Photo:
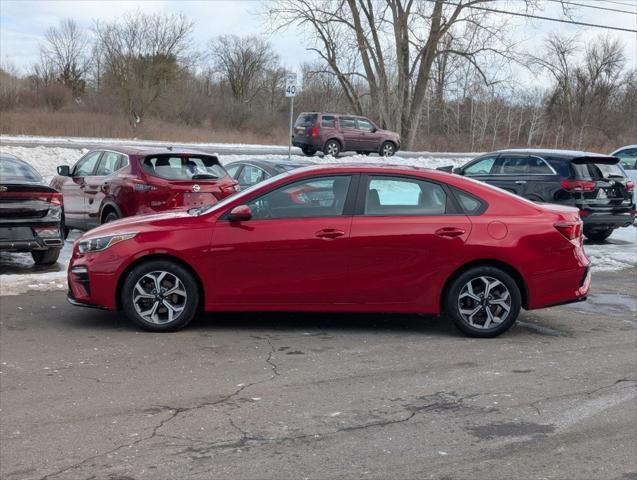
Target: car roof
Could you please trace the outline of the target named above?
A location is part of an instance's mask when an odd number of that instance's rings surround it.
[[[505,149],[491,152],[491,154],[497,153],[498,154],[508,153],[521,154],[529,154],[541,156],[550,156],[555,158],[570,159],[587,157],[604,158],[613,158],[612,155],[603,154],[599,153],[582,151],[553,149]]]
[[[279,160],[269,159],[246,159],[242,160],[238,160],[226,163],[225,166],[229,166],[235,164],[250,164],[258,166],[269,167],[275,168],[281,165],[285,166],[300,167],[315,165],[315,162],[309,161],[311,160],[299,161],[287,160],[283,159]]]
[[[637,144],[632,144],[634,145],[626,145],[619,148],[612,152],[611,155],[614,155],[619,152],[626,149],[630,149],[637,148]]]
[[[407,175],[410,174],[427,173],[430,177],[445,178],[451,174],[427,168],[405,165],[378,164],[374,163],[351,163],[327,164],[318,164],[306,166],[289,173],[293,175],[298,174],[315,172],[340,174],[347,173],[371,173]]]
[[[146,156],[166,154],[186,154],[195,155],[216,156],[216,155],[198,150],[185,148],[167,147],[157,147],[135,146],[105,146],[96,148],[91,151],[111,151],[128,155]]]

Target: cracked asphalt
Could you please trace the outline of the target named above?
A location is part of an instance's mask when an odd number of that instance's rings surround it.
[[[202,316],[181,332],[170,334],[141,333],[116,314],[70,307],[61,291],[0,298],[0,478],[5,479],[340,479],[347,478],[410,479],[637,479],[637,269],[595,274],[590,302],[524,313],[514,329],[494,340],[464,338],[445,319],[402,315],[223,314]]]

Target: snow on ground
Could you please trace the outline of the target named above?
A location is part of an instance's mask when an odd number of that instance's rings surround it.
[[[35,267],[29,254],[0,252],[0,295],[15,295],[31,290],[66,290],[66,271],[71,253],[73,240],[79,236],[79,232],[72,232],[63,249],[58,264],[43,268]],[[593,271],[614,271],[637,266],[637,229],[633,226],[616,230],[606,243],[592,245],[585,241],[585,250],[593,265]],[[13,146],[4,144],[0,146],[0,152],[13,154],[32,164],[47,179],[55,175],[57,166],[63,164],[71,165],[87,151],[74,148],[65,148],[43,145],[32,147]],[[335,163],[354,162],[411,165],[432,168],[448,165],[460,166],[467,161],[467,157],[461,154],[456,155],[447,153],[439,154],[432,153],[406,158],[398,155],[390,159],[374,156],[355,155],[339,158],[314,156],[311,160],[318,163]],[[286,159],[287,155],[267,154],[247,155],[220,155],[220,159],[223,164],[239,160],[256,159],[268,159],[279,160]],[[292,160],[302,161],[308,158],[303,156],[293,155]],[[0,142],[4,142],[6,137],[0,137]],[[109,140],[103,143],[116,143]]]

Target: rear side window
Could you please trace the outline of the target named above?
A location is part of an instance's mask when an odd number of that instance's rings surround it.
[[[393,177],[370,177],[365,202],[364,214],[369,215],[394,216],[409,215],[441,215],[445,213],[447,198],[446,193],[440,185],[431,182],[413,179]]]
[[[340,127],[342,128],[351,129],[355,129],[356,127],[356,119],[355,119],[351,117],[340,117],[339,122]]]
[[[309,127],[314,126],[317,116],[317,114],[301,114],[297,119],[295,125],[296,126]]]
[[[581,162],[576,161],[571,163],[573,169],[575,173],[576,178],[583,179],[595,179],[618,178],[622,178],[626,177],[619,164],[611,164],[596,162],[592,158],[590,161]]]
[[[226,172],[219,163],[217,158],[213,156],[195,155],[159,155],[147,157],[143,160],[142,165],[145,172],[151,175],[168,180],[179,180],[183,181],[198,180],[214,180],[225,176]]]
[[[27,182],[42,182],[42,177],[38,172],[29,165],[16,159],[14,159],[7,157],[0,157],[0,181],[4,183],[9,183],[12,181]]]
[[[335,117],[333,116],[323,116],[321,120],[321,127],[328,128],[334,128],[335,126]]]

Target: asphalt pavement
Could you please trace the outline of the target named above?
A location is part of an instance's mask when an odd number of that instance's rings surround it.
[[[6,480],[43,479],[341,479],[345,478],[412,479],[637,479],[637,315],[637,269],[596,273],[589,302],[523,313],[520,322],[499,339],[466,339],[442,318],[398,315],[220,314],[202,316],[181,332],[166,334],[141,333],[118,314],[69,306],[62,290],[0,297],[0,477]]]

